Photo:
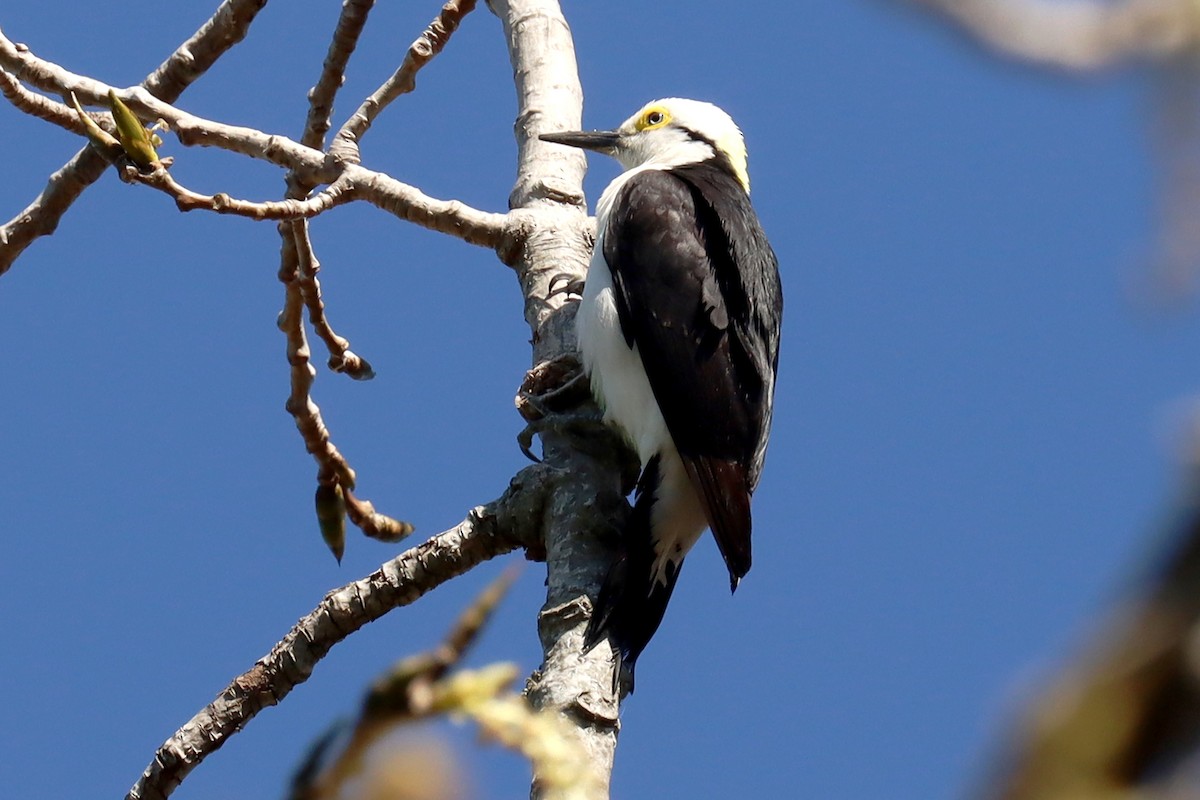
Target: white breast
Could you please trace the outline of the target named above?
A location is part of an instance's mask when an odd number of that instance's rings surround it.
[[[591,378],[593,392],[605,413],[605,420],[619,427],[634,447],[643,466],[667,444],[674,448],[664,419],[655,399],[637,348],[628,347],[621,329],[616,307],[612,275],[603,254],[606,223],[613,202],[621,186],[640,168],[621,173],[606,189],[599,202],[597,212],[598,235],[576,321],[578,340],[585,370]]]
[[[648,165],[622,173],[604,192],[598,205],[598,235],[576,321],[578,341],[585,371],[589,374],[594,395],[604,411],[604,419],[623,433],[636,451],[643,469],[654,455],[660,455],[661,480],[652,514],[652,531],[655,541],[657,578],[663,580],[667,561],[679,563],[707,526],[700,500],[688,478],[651,387],[638,349],[627,345],[618,319],[611,271],[603,255],[603,240],[607,219],[614,199],[625,180]]]

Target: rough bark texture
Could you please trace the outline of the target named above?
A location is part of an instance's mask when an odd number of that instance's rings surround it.
[[[504,494],[491,504],[472,509],[461,523],[384,564],[377,572],[331,592],[248,671],[234,679],[222,693],[161,745],[143,775],[127,794],[126,800],[166,800],[193,769],[265,708],[277,704],[298,685],[308,679],[319,660],[335,645],[370,622],[399,607],[409,605],[434,588],[497,555],[516,549],[537,546],[536,521],[543,515],[547,482],[539,476],[548,468],[536,465],[517,474]]]
[[[575,355],[574,304],[564,306],[564,296],[549,297],[549,280],[560,273],[583,274],[594,238],[594,223],[588,218],[581,185],[586,166],[584,156],[538,141],[536,133],[581,127],[582,97],[570,31],[555,0],[493,0],[491,7],[503,23],[514,71],[518,103],[515,131],[519,152],[517,180],[510,199],[510,230],[500,256],[515,268],[525,299],[525,315],[533,334],[533,366]],[[617,442],[603,442],[604,432],[594,431],[601,446],[582,446],[578,439],[552,427],[542,431],[543,457],[558,476],[543,518],[548,572],[547,600],[537,620],[545,657],[542,666],[529,680],[527,695],[538,708],[556,708],[569,718],[587,750],[606,798],[618,731],[618,700],[613,691],[611,650],[605,643],[584,655],[581,643],[591,602],[614,555],[609,544],[625,508]],[[532,798],[543,797],[535,776]]]

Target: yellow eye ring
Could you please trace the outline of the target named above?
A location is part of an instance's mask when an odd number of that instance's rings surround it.
[[[655,108],[647,111],[642,115],[637,126],[639,130],[646,130],[661,127],[670,122],[670,116],[668,112],[660,108]]]

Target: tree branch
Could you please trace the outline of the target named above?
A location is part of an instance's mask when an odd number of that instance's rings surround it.
[[[290,691],[310,677],[317,663],[330,649],[358,629],[398,607],[409,605],[430,591],[484,561],[519,548],[538,548],[541,535],[537,526],[546,500],[546,467],[534,466],[519,472],[500,499],[475,509],[458,525],[386,563],[374,573],[332,592],[310,613],[303,618],[251,669],[234,679],[220,695],[161,745],[140,779],[127,794],[126,800],[165,800],[191,771],[264,708],[278,704]]]
[[[1195,43],[1200,36],[1200,12],[1191,0],[1123,0],[1119,2],[1032,0],[910,0],[954,22],[981,42],[1001,53],[1041,64],[1072,70],[1089,70],[1114,64],[1133,57],[1159,58],[1178,52]]]
[[[86,131],[82,122],[73,110],[65,104],[28,90],[9,72],[0,69],[0,93],[18,110],[70,131],[81,136],[86,136]],[[98,122],[103,115],[92,115]]]
[[[148,91],[167,102],[175,101],[188,86],[203,74],[231,47],[242,40],[257,14],[266,5],[266,0],[224,0],[213,16],[141,83]],[[90,147],[84,147],[64,166],[52,174],[46,187],[21,213],[0,227],[0,275],[4,274],[21,254],[36,238],[53,233],[60,219],[83,191],[103,174],[107,162]]]
[[[590,256],[595,227],[587,215],[581,184],[587,164],[582,154],[548,146],[535,138],[539,132],[580,128],[582,97],[570,31],[555,0],[491,0],[489,5],[503,24],[515,76],[518,106],[515,129],[518,147],[517,179],[510,200],[510,224],[498,253],[515,269],[525,300],[525,317],[533,332],[533,366],[573,359],[576,348],[573,323],[574,305],[564,306],[564,297],[549,294],[550,277],[566,272],[582,276]],[[530,679],[527,692],[535,707],[559,710],[571,723],[575,735],[587,751],[596,777],[594,797],[607,797],[618,726],[618,699],[613,692],[613,662],[610,647],[603,643],[585,654],[581,646],[591,603],[615,554],[611,545],[624,517],[626,483],[621,468],[624,447],[600,421],[594,406],[589,406],[595,420],[589,441],[583,441],[552,415],[539,423],[545,463],[554,468],[555,485],[544,522],[548,577],[547,601],[539,615],[539,631],[544,650],[543,665]],[[532,797],[546,797],[535,776]]]
[[[313,250],[308,225],[293,225],[298,261],[298,278],[304,302],[308,310],[309,321],[317,334],[325,343],[329,356],[327,366],[333,372],[346,374],[356,380],[368,380],[374,377],[373,370],[368,362],[350,350],[348,341],[333,330],[327,319],[317,276],[320,271],[320,264]]]
[[[151,95],[142,87],[120,90],[90,78],[72,73],[15,45],[0,32],[0,68],[42,90],[65,95],[74,91],[82,104],[107,105],[108,91],[113,91],[142,119],[164,119],[183,145],[213,146],[269,162],[303,174],[317,176],[317,182],[332,183],[340,178],[363,199],[388,213],[431,229],[456,236],[470,243],[493,248],[499,246],[508,221],[506,215],[479,211],[458,201],[445,201],[429,197],[414,187],[361,166],[328,164],[324,153],[283,136],[268,134],[254,129],[222,124],[186,113]],[[0,268],[9,254],[7,248],[0,255]]]
[[[477,0],[449,0],[426,29],[410,46],[401,65],[385,83],[371,95],[339,129],[329,149],[330,154],[334,159],[351,163],[359,163],[361,157],[359,147],[362,137],[383,110],[401,95],[414,90],[416,73],[441,52],[465,16],[475,8]]]
[[[334,99],[342,85],[349,60],[355,49],[370,12],[374,5],[374,0],[346,0],[333,34],[320,77],[309,93],[309,110],[300,142],[312,148],[322,148],[326,134],[331,126],[330,120],[332,115]]]
[[[323,514],[324,492],[336,492],[341,503],[328,511],[334,520],[343,513],[367,536],[386,541],[399,541],[413,532],[413,525],[374,511],[373,504],[354,495],[356,475],[345,458],[333,443],[318,407],[311,397],[311,388],[316,375],[303,325],[306,285],[310,296],[320,303],[315,287],[315,273],[306,274],[306,265],[312,270],[315,260],[303,220],[290,224],[299,229],[281,237],[281,266],[278,277],[285,286],[285,304],[277,323],[287,340],[287,359],[290,366],[290,391],[285,408],[292,416],[308,451],[318,463],[318,518]],[[333,536],[322,526],[322,534],[340,563],[344,546],[344,531],[339,528]],[[318,316],[323,320],[323,305]],[[367,365],[361,376],[366,376]]]
[[[1141,580],[1090,639],[1086,648],[1057,673],[1052,684],[1030,703],[1004,754],[980,795],[997,800],[1070,800],[1074,798],[1155,799],[1194,797],[1196,785],[1196,747],[1200,731],[1200,670],[1196,648],[1200,635],[1200,489],[1200,463],[1192,463],[1166,551],[1155,555],[1156,569]]]
[[[234,198],[224,193],[205,195],[191,190],[177,182],[165,167],[148,172],[141,172],[130,166],[123,177],[161,191],[174,199],[177,208],[183,212],[202,210],[210,211],[218,214],[240,216],[257,221],[272,220],[307,220],[333,208],[355,200],[355,192],[348,182],[341,180],[336,181],[323,191],[303,199],[287,199],[280,201],[250,201]]]
[[[148,92],[167,102],[174,102],[186,89],[206,72],[230,49],[244,39],[257,14],[264,8],[268,0],[224,0],[212,16],[187,40],[183,43],[152,73],[141,84]]]

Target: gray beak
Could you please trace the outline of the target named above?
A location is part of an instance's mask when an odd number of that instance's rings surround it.
[[[618,131],[567,131],[540,134],[539,138],[543,141],[585,149],[609,155],[614,153],[621,140],[622,136]]]

